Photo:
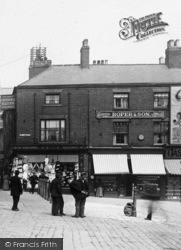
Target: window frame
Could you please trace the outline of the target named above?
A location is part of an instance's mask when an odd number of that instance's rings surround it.
[[[123,110],[128,110],[129,108],[129,92],[120,92],[118,93],[113,93],[113,107],[118,110],[118,109]],[[118,95],[123,95],[123,96],[126,95],[127,95],[127,98],[125,98],[126,99],[127,101],[127,107],[117,107],[116,104],[116,99],[119,99],[118,97],[116,98],[115,96]],[[120,102],[121,104],[121,97],[120,98]],[[122,97],[123,99],[125,99],[124,98],[125,97]]]
[[[65,143],[66,141],[66,120],[64,119],[41,119],[40,122],[40,142],[43,143]],[[58,130],[59,134],[59,136],[58,140],[47,140],[48,135],[47,134],[48,130],[47,125],[48,122],[52,122],[50,121],[58,122],[59,124]],[[43,131],[42,121],[44,124],[44,135],[42,135]],[[61,122],[64,122],[64,125],[62,126]],[[61,137],[62,133],[64,134],[63,137]],[[64,137],[64,139],[60,139],[62,138]],[[50,127],[49,130],[51,129]],[[44,137],[44,141],[43,139]]]
[[[113,144],[115,146],[127,146],[129,143],[129,122],[127,121],[113,121]],[[126,125],[121,132],[121,128],[120,131],[115,131],[115,126],[114,128],[115,124],[114,126],[115,123],[119,123],[121,124],[125,123]],[[126,136],[126,141],[127,141],[126,143],[124,138],[124,143],[116,143],[117,139],[117,137],[116,139],[117,135],[121,135]],[[125,127],[127,129],[124,131]]]
[[[154,121],[153,124],[153,144],[157,146],[160,145],[165,145],[165,144],[169,143],[169,122],[167,121]],[[163,124],[161,129],[157,131],[155,131],[155,124],[158,123]],[[159,142],[155,142],[155,136],[158,135],[158,138],[162,139],[160,138],[164,137],[164,141],[160,143]],[[165,125],[166,125],[167,123],[167,129],[164,128],[163,130],[163,127],[166,127]]]
[[[60,105],[61,103],[61,94],[59,93],[46,93],[45,96],[45,102],[44,100],[45,105],[49,106]],[[51,102],[53,103],[47,103],[47,97],[49,96],[58,96],[59,98],[58,103],[54,102],[55,103]]]
[[[154,98],[153,103],[154,109],[168,109],[169,108],[170,98],[170,93],[168,92],[154,92]],[[158,102],[155,101],[156,98],[155,95],[166,95],[167,93],[168,97],[168,101],[167,106],[158,106]],[[155,106],[155,103],[157,103],[157,106]],[[164,97],[162,101],[164,102]]]

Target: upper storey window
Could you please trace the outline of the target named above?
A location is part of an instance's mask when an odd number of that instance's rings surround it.
[[[118,93],[114,94],[114,108],[121,109],[128,109],[129,98],[129,94],[127,93]]]
[[[45,99],[45,104],[49,105],[53,105],[60,104],[60,94],[46,94]]]
[[[154,93],[154,108],[168,108],[169,102],[169,93]]]

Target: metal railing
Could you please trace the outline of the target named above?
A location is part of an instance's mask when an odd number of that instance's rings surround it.
[[[42,180],[44,179],[40,180],[39,179],[38,186],[38,194],[45,199],[51,201],[50,188],[50,182],[47,180]]]

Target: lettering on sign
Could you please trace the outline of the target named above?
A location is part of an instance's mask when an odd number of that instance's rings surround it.
[[[171,158],[172,159],[177,158],[181,158],[181,148],[169,148],[171,149],[166,149],[165,156],[165,158]]]
[[[164,118],[165,116],[165,115],[164,111],[108,111],[104,112],[102,111],[98,111],[96,116],[98,119],[109,118],[130,118],[128,119],[135,118]]]

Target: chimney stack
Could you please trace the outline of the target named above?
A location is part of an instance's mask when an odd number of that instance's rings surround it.
[[[29,75],[29,79],[39,74],[50,67],[52,65],[52,61],[47,59],[46,54],[46,47],[42,47],[41,46],[37,47],[33,47],[30,51],[30,58]]]
[[[82,41],[82,46],[80,52],[81,55],[80,62],[82,70],[84,68],[89,68],[89,49],[90,49],[88,45],[88,39],[84,39],[83,43]]]
[[[173,41],[175,40],[169,40],[167,43],[167,48],[165,52],[166,53],[165,64],[166,64],[168,68],[181,68],[181,46],[180,41],[178,38],[177,40]]]

